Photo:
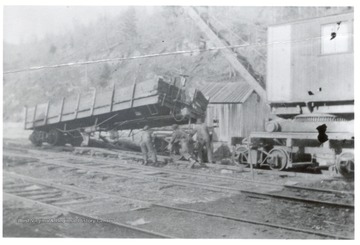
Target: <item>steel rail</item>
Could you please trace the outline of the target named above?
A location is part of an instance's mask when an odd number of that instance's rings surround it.
[[[345,194],[354,195],[354,193],[349,191],[342,191],[327,189],[323,189],[310,187],[291,185],[286,185],[266,182],[247,179],[240,179],[232,177],[220,175],[215,175],[198,173],[186,172],[177,170],[165,169],[163,168],[158,172],[175,173],[184,175],[199,176],[211,178],[217,178],[222,180],[224,179],[239,182],[243,182],[254,183],[263,185],[267,186],[271,185],[272,186],[276,186],[283,187],[291,189],[291,188],[296,189],[300,189],[312,191],[323,192],[337,194]],[[97,162],[102,163],[108,164],[110,166],[119,166],[130,167],[129,164],[123,164],[112,160],[108,160],[96,159]],[[88,157],[72,156],[72,158],[87,160],[92,159]],[[146,166],[137,166],[131,165],[132,168],[141,169],[147,169]],[[142,157],[135,154],[134,158],[142,159]],[[110,164],[113,163],[115,164]]]
[[[83,166],[73,165],[62,163],[56,163],[56,160],[45,160],[44,163],[48,163],[53,164],[60,166],[64,166],[74,168],[88,169],[102,173],[110,174],[125,177],[129,177],[129,176],[140,179],[144,179],[145,178],[150,179],[154,179],[160,182],[173,183],[197,188],[206,189],[213,191],[225,191],[229,193],[236,193],[253,194],[267,196],[274,198],[290,200],[291,201],[295,201],[308,203],[312,203],[320,205],[325,205],[344,208],[354,208],[354,205],[350,204],[325,201],[307,198],[303,198],[297,197],[278,194],[272,194],[263,192],[244,190],[246,189],[241,189],[230,187],[207,184],[196,182],[180,180],[177,180],[165,177],[159,177],[149,176],[145,174],[128,173],[124,174],[113,171],[110,172],[99,167]],[[146,169],[139,169],[142,170],[148,170]]]
[[[282,185],[286,188],[290,189],[305,190],[320,192],[335,194],[339,194],[354,195],[354,192],[347,191],[343,191],[327,189],[318,188],[302,186],[292,185]]]
[[[138,232],[140,232],[151,236],[154,238],[174,238],[167,235],[155,232],[150,231],[145,229],[138,228],[125,224],[118,222],[108,220],[104,219],[80,212],[68,209],[45,203],[28,198],[12,194],[5,191],[3,193],[4,197],[15,199],[25,202],[38,205],[46,208],[59,211],[64,212],[84,218],[98,222],[109,224],[118,227],[124,228]]]
[[[268,222],[263,222],[259,221],[240,218],[231,216],[208,212],[191,209],[172,206],[156,203],[151,202],[139,199],[132,198],[100,192],[95,191],[91,190],[87,190],[72,186],[64,185],[60,184],[52,183],[39,179],[14,173],[3,171],[4,174],[10,177],[24,180],[45,186],[56,188],[63,190],[70,191],[82,194],[95,196],[99,197],[100,196],[111,198],[126,200],[145,203],[153,206],[186,212],[201,214],[207,216],[215,217],[234,221],[264,226],[298,232],[309,234],[317,235],[322,237],[326,237],[338,239],[343,239],[348,240],[354,238],[345,236],[326,233],[316,231],[293,227],[276,224]]]
[[[247,190],[215,185],[187,181],[170,179],[169,178],[149,176],[145,174],[128,173],[126,174],[121,173],[112,171],[108,171],[98,167],[94,167],[87,165],[85,166],[73,165],[61,162],[57,160],[46,159],[41,161],[46,164],[50,164],[72,168],[97,171],[97,172],[124,177],[128,177],[130,176],[134,178],[143,179],[145,178],[155,180],[161,182],[171,183],[175,183],[179,185],[188,186],[215,191],[225,191],[229,193],[239,193],[261,195],[275,198],[301,202],[310,203],[321,205],[325,205],[344,208],[354,208],[354,205],[350,204],[324,201],[313,199],[307,198],[303,198],[278,194],[272,194],[261,192],[251,191]],[[144,168],[139,167],[136,169],[144,170],[148,170]],[[84,157],[74,157],[80,159],[84,159]],[[106,162],[104,160],[99,160]]]
[[[162,168],[159,173],[163,172],[168,173],[175,173],[184,175],[199,176],[211,178],[217,178],[222,180],[226,179],[227,180],[239,182],[243,182],[254,183],[269,186],[269,185],[274,186],[284,187],[290,189],[299,189],[311,191],[323,192],[337,194],[354,195],[354,193],[350,191],[343,191],[327,189],[309,187],[292,185],[286,185],[253,180],[247,179],[240,179],[232,177],[220,175],[216,175],[197,173],[187,172],[176,170],[166,169]],[[138,166],[120,163],[112,160],[95,159],[97,160],[95,162],[108,164],[110,166],[114,166],[118,167],[121,166],[134,168],[139,169],[147,169],[147,166]],[[71,159],[91,160],[96,160],[94,159],[89,157],[75,156],[71,156]],[[142,157],[135,153],[131,152],[130,153],[126,151],[125,154],[133,154],[135,158],[142,159]],[[67,157],[69,156],[61,153],[54,153]],[[20,156],[26,156],[19,154],[14,154]],[[5,156],[8,153],[4,153]]]
[[[303,198],[278,194],[273,194],[261,192],[247,190],[229,187],[207,184],[196,182],[180,180],[176,180],[163,177],[159,177],[149,176],[145,174],[129,173],[121,173],[114,171],[109,171],[102,169],[98,167],[93,167],[88,165],[84,166],[75,165],[64,163],[58,160],[51,160],[47,159],[45,160],[41,160],[42,163],[47,164],[77,169],[92,170],[101,173],[129,178],[130,177],[139,179],[144,180],[144,178],[167,183],[175,183],[179,185],[209,190],[214,191],[226,191],[224,192],[239,194],[239,193],[260,195],[269,197],[274,198],[287,200],[314,204],[319,205],[325,205],[329,206],[354,209],[354,205],[350,204],[333,202],[324,201],[313,199],[307,198]]]
[[[273,198],[282,199],[286,200],[303,202],[308,203],[312,203],[318,205],[325,205],[335,207],[343,208],[354,209],[354,205],[350,204],[342,203],[331,202],[318,200],[314,199],[307,198],[303,198],[278,194],[271,193],[259,192],[243,190],[242,193],[247,194],[257,195],[261,196],[265,196]]]
[[[107,150],[100,148],[87,148],[85,149],[103,151],[107,153],[120,154],[124,154],[131,155],[131,157],[138,159],[142,159],[141,153],[134,152],[132,151],[115,149]],[[266,174],[275,175],[282,175],[287,174],[285,175],[291,174],[294,176],[312,176],[315,174],[303,173],[296,172],[282,171],[275,171],[260,169],[254,169],[255,172],[266,173]],[[215,168],[218,169],[223,168],[231,170],[238,171],[239,169],[234,166],[222,166],[214,164],[215,165],[207,165],[211,168]],[[25,150],[28,152],[35,153],[33,154],[43,153],[43,151],[34,149]],[[7,148],[15,150],[20,150],[24,151],[23,148],[16,147],[14,146],[4,146]],[[158,155],[158,159],[164,160],[168,160],[171,158],[168,156],[162,155]],[[189,162],[180,160],[176,162],[184,163],[185,165],[189,165]],[[52,152],[55,154],[64,155],[63,153],[57,152]],[[82,157],[85,159],[89,159],[89,157]],[[79,148],[81,147],[75,147],[75,149]],[[78,157],[80,156],[76,156],[74,157]],[[247,172],[249,171],[245,171],[243,172]],[[269,183],[266,184],[269,185]]]

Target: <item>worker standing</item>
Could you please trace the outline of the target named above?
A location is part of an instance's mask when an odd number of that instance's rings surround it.
[[[153,138],[152,133],[148,125],[146,125],[143,129],[140,140],[140,145],[143,156],[143,164],[146,165],[148,164],[148,154],[151,155],[151,159],[155,165],[157,161],[157,158],[154,146],[153,145]]]
[[[199,118],[197,120],[197,125],[195,126],[194,135],[196,132],[196,136],[197,146],[196,148],[198,152],[198,158],[200,163],[204,163],[204,155],[207,155],[207,159],[209,163],[213,163],[212,138],[208,128],[203,119]]]
[[[180,127],[176,124],[172,125],[172,127],[173,131],[174,129],[172,136],[169,146],[170,147],[170,151],[172,151],[175,144],[179,144],[180,146],[179,152],[181,156],[187,160],[191,162],[190,168],[194,168],[193,167],[197,162],[193,156],[192,151],[190,145],[190,136],[186,132],[179,128]]]

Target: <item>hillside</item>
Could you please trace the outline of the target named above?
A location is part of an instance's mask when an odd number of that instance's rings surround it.
[[[115,17],[99,16],[97,20],[85,26],[75,22],[72,29],[65,34],[49,35],[40,40],[35,39],[29,42],[16,45],[4,42],[4,71],[13,70],[37,66],[122,57],[127,57],[185,50],[193,50],[207,47],[208,41],[195,24],[180,7],[129,7],[124,13]],[[182,55],[175,55],[152,58],[119,61],[86,65],[47,69],[10,74],[4,74],[3,88],[4,92],[4,121],[21,121],[23,106],[41,103],[78,93],[90,91],[92,86],[100,89],[109,87],[132,84],[135,80],[140,81],[160,75],[165,76],[172,76],[183,74],[189,76],[188,88],[197,87],[206,82],[223,81],[237,81],[239,76],[222,55],[220,51],[209,51]],[[348,8],[308,7],[209,7],[205,9],[208,16],[216,26],[218,32],[232,44],[251,44],[238,51],[244,59],[261,77],[266,78],[266,46],[254,45],[261,43],[266,43],[267,26],[272,24],[338,13],[352,11]]]

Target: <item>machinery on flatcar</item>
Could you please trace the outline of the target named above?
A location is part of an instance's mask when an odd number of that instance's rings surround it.
[[[271,26],[268,29],[267,76],[267,98],[271,109],[272,119],[265,123],[265,132],[252,132],[248,138],[240,143],[234,141],[235,148],[234,157],[240,164],[250,164],[256,167],[267,165],[274,170],[283,170],[288,168],[313,166],[333,170],[347,177],[354,175],[354,65],[353,42],[353,13],[348,13]]]

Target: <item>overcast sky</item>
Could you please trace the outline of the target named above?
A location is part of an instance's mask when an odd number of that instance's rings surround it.
[[[34,37],[41,38],[47,33],[64,32],[72,28],[74,21],[86,24],[104,14],[113,16],[122,12],[127,7],[123,6],[109,7],[96,6],[92,7],[74,6],[50,6],[46,7],[40,6],[4,6],[4,39],[6,42],[17,43],[28,40]]]

